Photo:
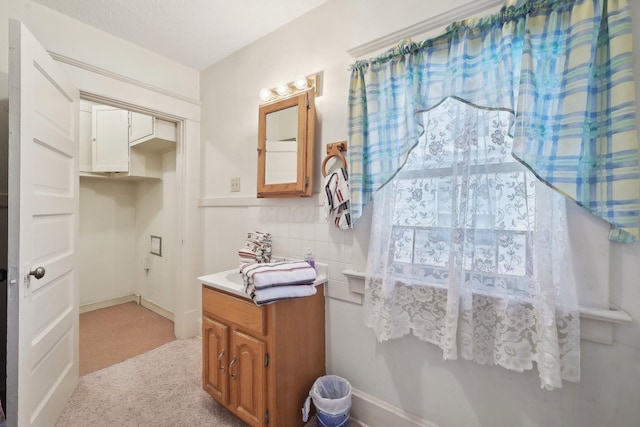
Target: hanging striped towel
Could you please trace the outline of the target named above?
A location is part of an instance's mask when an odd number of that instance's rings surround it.
[[[349,204],[350,193],[348,181],[348,174],[344,168],[340,168],[327,175],[324,180],[325,202],[325,212],[327,221],[331,221],[339,228],[343,230],[349,229],[353,227],[351,219]]]

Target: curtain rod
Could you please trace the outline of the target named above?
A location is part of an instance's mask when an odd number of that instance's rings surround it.
[[[355,47],[348,49],[347,53],[353,57],[358,58],[384,48],[391,47],[397,44],[402,40],[440,28],[445,27],[454,22],[473,17],[482,12],[486,11],[490,8],[503,5],[506,0],[472,0],[465,4],[429,18],[417,23]]]

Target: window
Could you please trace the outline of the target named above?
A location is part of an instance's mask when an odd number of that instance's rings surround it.
[[[497,290],[513,294],[527,293],[526,287],[518,282],[532,268],[527,263],[527,243],[535,229],[535,177],[511,155],[511,139],[507,134],[510,121],[510,112],[478,110],[464,126],[474,132],[469,141],[451,141],[451,135],[459,108],[474,109],[465,105],[455,105],[457,101],[448,100],[440,108],[444,114],[425,114],[427,130],[411,153],[405,165],[393,180],[394,207],[392,231],[394,244],[393,259],[397,274],[410,271],[410,276],[429,278],[430,284],[446,284],[453,233],[458,233],[471,244],[465,245],[463,265],[477,292],[493,293]],[[471,208],[469,214],[454,219],[454,205],[456,201]]]
[[[404,165],[392,180],[376,194],[374,201],[372,234],[369,248],[365,300],[368,325],[373,327],[380,341],[410,333],[441,348],[445,358],[464,358],[484,364],[496,364],[515,371],[531,369],[536,362],[544,388],[560,387],[563,380],[579,381],[579,318],[575,282],[568,250],[569,240],[564,198],[543,184],[511,155],[510,113],[477,108],[449,97],[437,108],[421,114],[423,133]]]
[[[356,224],[364,206],[375,197],[365,288],[366,320],[381,341],[411,333],[442,348],[445,358],[461,357],[520,371],[537,366],[543,388],[561,387],[562,381],[579,379],[579,309],[577,305],[575,272],[585,286],[583,267],[574,272],[571,258],[594,246],[571,246],[571,233],[603,247],[601,240],[574,228],[583,212],[574,206],[569,227],[564,196],[611,226],[610,240],[627,243],[640,237],[639,190],[640,163],[635,121],[636,113],[632,86],[631,18],[627,3],[605,3],[540,1],[535,4],[520,0],[508,3],[499,13],[485,18],[454,23],[443,34],[420,43],[405,42],[375,58],[353,63],[349,97],[351,215]],[[515,163],[500,156],[506,117],[493,110],[511,111],[514,117],[512,154],[536,175],[535,179]],[[415,168],[411,158],[422,149]]]

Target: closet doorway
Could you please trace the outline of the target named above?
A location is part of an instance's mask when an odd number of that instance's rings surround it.
[[[79,164],[80,181],[79,192],[78,276],[80,314],[130,303],[139,304],[173,322],[175,308],[178,216],[177,203],[176,149],[179,124],[156,114],[132,107],[84,96],[80,101]],[[117,317],[118,309],[107,311]]]

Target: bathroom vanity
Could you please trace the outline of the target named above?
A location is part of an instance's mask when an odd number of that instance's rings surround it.
[[[198,278],[202,284],[203,388],[218,402],[251,426],[302,426],[301,409],[311,387],[318,377],[325,375],[325,328],[324,285],[327,274],[318,274],[315,296],[285,300],[258,307],[244,291],[241,275],[235,269]]]

